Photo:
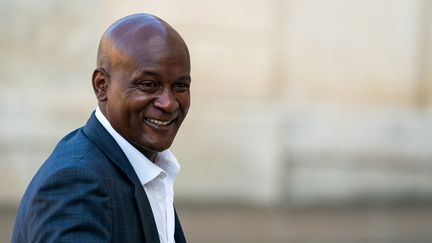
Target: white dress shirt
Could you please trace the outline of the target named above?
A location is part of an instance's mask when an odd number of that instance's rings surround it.
[[[174,194],[173,187],[175,178],[180,170],[180,166],[173,154],[168,150],[158,153],[154,164],[118,133],[113,129],[109,122],[97,106],[95,113],[96,117],[115,140],[127,157],[135,171],[140,181],[143,186],[149,200],[155,220],[161,243],[174,243],[174,231],[175,225],[173,201]]]

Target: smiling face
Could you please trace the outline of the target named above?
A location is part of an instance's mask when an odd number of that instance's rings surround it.
[[[157,28],[146,27],[145,31],[140,31],[127,39],[127,46],[123,48],[119,45],[110,50],[114,56],[114,61],[106,67],[96,69],[93,75],[93,84],[99,100],[99,107],[115,130],[138,149],[151,159],[154,154],[170,147],[178,130],[188,111],[190,104],[190,62],[187,48],[183,41],[176,32],[170,29],[161,31]]]

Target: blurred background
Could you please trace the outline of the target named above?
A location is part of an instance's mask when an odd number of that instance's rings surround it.
[[[183,169],[176,183],[176,205],[190,242],[288,242],[301,243],[432,242],[432,0],[229,0],[209,1],[189,0],[177,1],[63,0],[1,0],[0,9],[0,242],[9,242],[16,207],[30,179],[52,150],[59,139],[72,130],[83,125],[96,105],[90,79],[94,68],[99,37],[110,24],[123,16],[138,12],[149,12],[161,17],[177,29],[188,43],[192,59],[192,108],[172,148],[180,161]]]

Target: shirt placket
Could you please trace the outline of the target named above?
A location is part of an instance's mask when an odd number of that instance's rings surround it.
[[[162,231],[164,235],[163,237],[165,241],[163,242],[169,242],[168,236],[168,232],[167,227],[168,227],[167,222],[167,214],[166,193],[166,189],[164,181],[164,179],[166,175],[162,172],[156,179],[156,191],[157,199],[160,211],[161,220],[163,221],[163,227]]]

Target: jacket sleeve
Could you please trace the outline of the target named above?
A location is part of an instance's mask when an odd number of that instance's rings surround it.
[[[27,215],[27,237],[26,242],[39,242],[43,243],[60,242],[110,242],[111,222],[108,194],[103,185],[102,181],[90,170],[83,167],[75,166],[71,166],[57,171],[42,181],[32,197],[31,197]]]

